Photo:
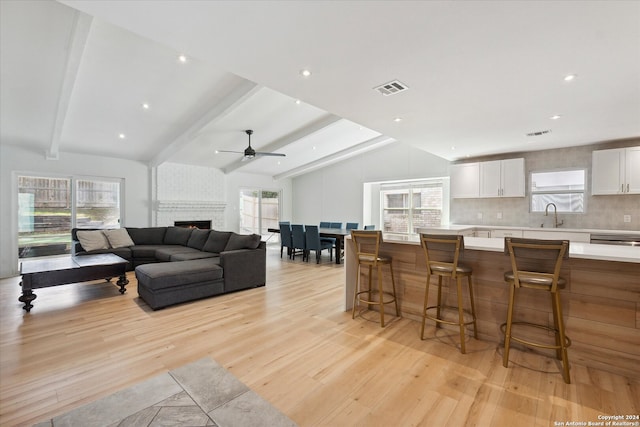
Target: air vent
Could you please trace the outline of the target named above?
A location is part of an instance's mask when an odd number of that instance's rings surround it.
[[[548,134],[552,132],[551,130],[543,130],[541,131],[531,132],[526,134],[527,137],[541,136],[542,135]]]
[[[396,94],[407,90],[408,86],[397,80],[392,81],[384,84],[374,88],[376,90],[384,96],[388,96]]]

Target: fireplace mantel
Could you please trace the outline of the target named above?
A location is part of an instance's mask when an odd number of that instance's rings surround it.
[[[156,203],[156,210],[159,212],[193,211],[223,211],[226,207],[226,202],[220,201],[204,201],[182,200],[158,200]]]

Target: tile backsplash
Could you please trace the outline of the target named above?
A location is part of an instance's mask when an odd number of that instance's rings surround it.
[[[471,159],[465,161],[483,161],[521,157],[525,157],[526,197],[518,198],[452,199],[450,207],[450,222],[454,224],[467,224],[509,226],[540,227],[543,223],[545,228],[553,227],[553,215],[546,216],[542,213],[530,213],[529,200],[530,175],[531,171],[541,171],[568,168],[583,168],[587,169],[585,199],[585,214],[572,214],[558,213],[558,220],[564,220],[563,228],[622,230],[640,231],[640,195],[623,195],[591,196],[591,174],[592,152],[594,150],[634,146],[640,145],[640,138],[591,145],[559,149],[536,151]],[[624,215],[631,215],[631,222],[624,223]]]

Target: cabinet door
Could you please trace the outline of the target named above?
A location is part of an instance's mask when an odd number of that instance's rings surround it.
[[[450,169],[451,189],[451,194],[452,198],[477,198],[479,195],[479,168],[478,163],[466,163],[464,164],[452,165]]]
[[[593,151],[592,156],[592,195],[622,194],[623,184],[625,180],[624,173],[624,155],[625,149],[611,149],[609,150],[601,150]]]
[[[625,193],[630,194],[640,194],[640,147],[631,147],[626,149],[625,153],[626,157],[625,162],[625,174],[626,180]]]
[[[502,160],[502,197],[525,197],[525,179],[524,158],[518,158],[514,159]]]
[[[501,168],[501,161],[495,161],[481,162],[479,167],[480,173],[480,197],[500,197],[502,191]]]

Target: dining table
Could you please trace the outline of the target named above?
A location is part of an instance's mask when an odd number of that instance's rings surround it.
[[[341,256],[342,250],[344,247],[344,240],[345,236],[350,236],[351,230],[340,228],[319,228],[318,230],[320,237],[335,238],[335,252],[336,264],[342,264]],[[280,233],[279,228],[268,228],[268,232],[276,233]]]

